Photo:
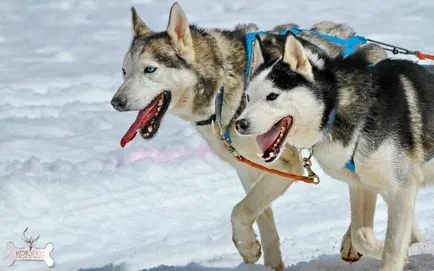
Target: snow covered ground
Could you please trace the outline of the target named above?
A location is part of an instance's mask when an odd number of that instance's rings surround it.
[[[241,260],[231,241],[230,215],[232,208],[244,195],[234,171],[211,153],[204,142],[190,126],[172,116],[166,118],[158,136],[151,142],[137,139],[125,149],[119,148],[119,140],[137,114],[115,112],[108,103],[121,82],[121,61],[130,41],[129,8],[133,3],[148,25],[160,31],[165,27],[171,2],[154,0],[114,1],[78,0],[0,1],[0,186],[0,258],[6,257],[6,242],[11,241],[22,247],[21,233],[28,226],[30,236],[40,234],[39,247],[51,241],[54,246],[55,270],[112,271],[145,269],[154,271],[179,270],[211,271],[242,270],[265,270],[260,264],[252,266],[240,265]],[[433,0],[356,1],[331,0],[323,1],[241,0],[204,1],[180,1],[191,22],[207,27],[233,27],[236,23],[253,21],[265,29],[279,23],[296,22],[305,27],[324,19],[350,23],[360,34],[409,47],[434,52],[434,37],[432,33],[434,6]],[[315,187],[298,183],[273,204],[285,262],[291,271],[324,270],[376,270],[380,262],[364,258],[353,266],[342,262],[338,255],[341,238],[349,222],[349,206],[346,185],[324,176],[322,185]],[[434,189],[426,189],[419,194],[417,205],[417,218],[426,235],[426,242],[411,248],[411,270],[434,270]],[[9,268],[0,265],[0,270],[45,270],[44,263],[18,262]],[[385,204],[379,201],[376,219],[376,232],[381,239],[385,230]]]

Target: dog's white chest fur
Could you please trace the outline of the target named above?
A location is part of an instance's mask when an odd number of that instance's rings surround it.
[[[353,178],[349,178],[350,175],[354,175],[355,174],[345,167],[346,164],[349,160],[354,150],[354,144],[349,144],[346,146],[338,142],[333,142],[329,138],[314,146],[314,155],[324,172],[328,175],[336,179],[349,183],[353,182]]]

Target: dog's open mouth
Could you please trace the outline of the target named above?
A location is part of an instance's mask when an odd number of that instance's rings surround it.
[[[275,160],[280,152],[286,137],[292,126],[293,118],[290,116],[283,118],[278,122],[267,132],[256,137],[257,144],[262,152],[261,157],[265,162],[269,163]]]
[[[139,111],[137,118],[120,141],[121,147],[123,147],[133,139],[136,135],[139,132],[144,139],[151,139],[155,135],[159,128],[162,118],[166,112],[169,106],[171,99],[171,93],[168,91],[164,91],[153,99],[149,105],[145,108]]]

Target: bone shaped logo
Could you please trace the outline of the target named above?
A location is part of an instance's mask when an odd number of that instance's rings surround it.
[[[27,238],[25,236],[26,229],[23,234],[23,240],[28,243],[28,247],[24,248],[17,248],[13,242],[8,242],[7,247],[8,251],[8,255],[4,262],[6,265],[10,266],[16,261],[45,261],[48,266],[50,267],[54,266],[54,261],[50,255],[54,248],[53,244],[48,243],[45,248],[37,248],[33,246],[34,242],[35,242],[39,239],[39,235],[36,239],[31,238],[33,237]]]

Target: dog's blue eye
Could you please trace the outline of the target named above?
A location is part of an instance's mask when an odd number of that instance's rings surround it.
[[[279,94],[274,93],[270,93],[270,94],[266,96],[266,100],[268,101],[272,101],[276,99],[279,95]]]
[[[158,69],[155,67],[151,66],[147,66],[146,68],[145,66],[144,73],[152,73],[156,71]]]

